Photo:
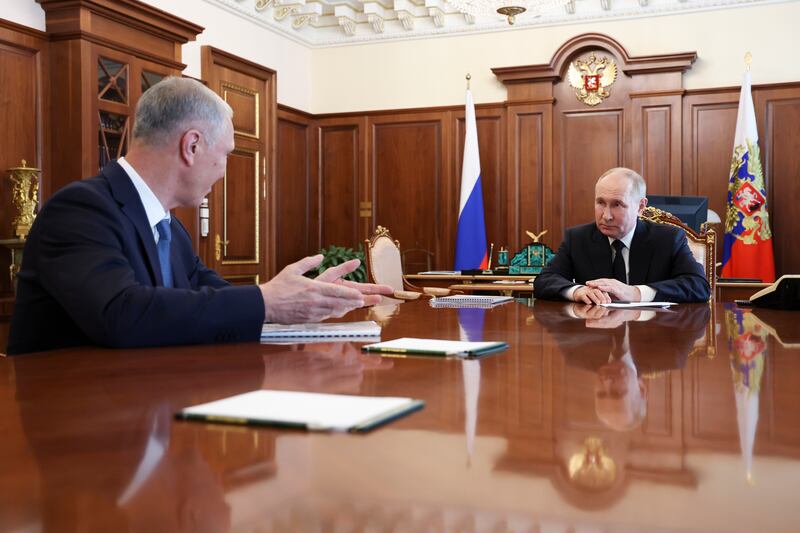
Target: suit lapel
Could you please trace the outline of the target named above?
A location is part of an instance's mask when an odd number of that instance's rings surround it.
[[[600,232],[593,224],[590,237],[589,252],[592,263],[592,267],[595,273],[594,279],[601,278],[613,278],[611,250],[607,237]]]
[[[631,244],[629,259],[629,285],[636,285],[646,284],[647,276],[649,268],[654,251],[653,244],[650,240],[649,235],[649,226],[644,222],[639,219]]]
[[[155,241],[152,230],[147,221],[147,217],[143,205],[135,188],[123,168],[116,161],[105,166],[102,173],[109,182],[112,194],[116,201],[121,205],[121,209],[133,224],[136,229],[141,245],[144,249],[153,285],[163,285],[163,280],[160,269]]]

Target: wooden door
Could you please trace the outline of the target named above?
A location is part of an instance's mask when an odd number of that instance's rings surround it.
[[[235,139],[235,150],[229,155],[225,176],[213,188],[209,196],[209,214],[208,235],[201,233],[199,249],[204,262],[229,281],[236,284],[260,283],[272,276],[275,270],[274,237],[274,215],[275,211],[274,184],[269,183],[273,164],[274,127],[276,114],[275,75],[273,71],[205,45],[202,49],[202,75],[211,89],[218,93],[232,108]]]

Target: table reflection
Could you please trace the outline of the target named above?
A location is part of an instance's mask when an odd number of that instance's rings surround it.
[[[800,473],[800,417],[796,409],[800,378],[800,348],[792,345],[793,315],[740,309],[733,305],[679,305],[667,312],[613,311],[536,301],[529,306],[514,303],[488,310],[431,309],[426,302],[402,303],[381,316],[384,340],[403,336],[508,341],[510,350],[474,361],[433,358],[393,359],[361,354],[359,343],[313,343],[283,346],[251,344],[122,351],[82,349],[0,360],[0,411],[7,431],[0,445],[6,471],[0,493],[0,529],[111,531],[264,531],[355,530],[408,531],[633,529],[642,530],[791,530],[800,518],[792,490]],[[323,434],[173,421],[172,414],[180,408],[260,388],[413,397],[427,401],[425,409],[366,435]],[[344,319],[365,320],[371,310],[362,310]]]

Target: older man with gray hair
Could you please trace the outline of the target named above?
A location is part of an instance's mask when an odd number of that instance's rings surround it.
[[[599,304],[617,301],[649,301],[694,302],[707,301],[710,296],[710,288],[701,266],[694,258],[688,246],[685,233],[678,228],[637,219],[647,205],[646,186],[643,178],[632,170],[622,167],[609,169],[598,179],[595,189],[595,222],[568,229],[553,260],[534,281],[534,297],[546,299],[563,299],[590,304]]]
[[[320,264],[323,256],[308,257],[286,267],[269,282],[255,286],[232,286],[199,260],[186,230],[169,212],[175,207],[196,207],[225,172],[227,157],[234,148],[232,110],[218,95],[195,80],[170,77],[152,87],[139,99],[128,155],[106,166],[97,177],[72,183],[55,194],[39,213],[29,235],[18,280],[18,290],[7,352],[16,354],[77,345],[96,344],[115,347],[131,347],[258,340],[263,322],[311,322],[341,316],[353,309],[379,302],[381,294],[392,294],[390,286],[350,283],[340,278],[359,267],[357,259],[328,270],[313,281],[302,275]]]

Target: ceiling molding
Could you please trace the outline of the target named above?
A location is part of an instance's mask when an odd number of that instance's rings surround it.
[[[458,35],[520,30],[533,28],[575,24],[601,20],[635,19],[749,6],[786,3],[796,0],[570,0],[566,6],[537,17],[524,14],[518,15],[514,26],[509,26],[504,16],[471,17],[460,12],[444,0],[204,0],[260,26],[276,32],[293,41],[311,48],[335,47],[398,40],[422,39]]]

